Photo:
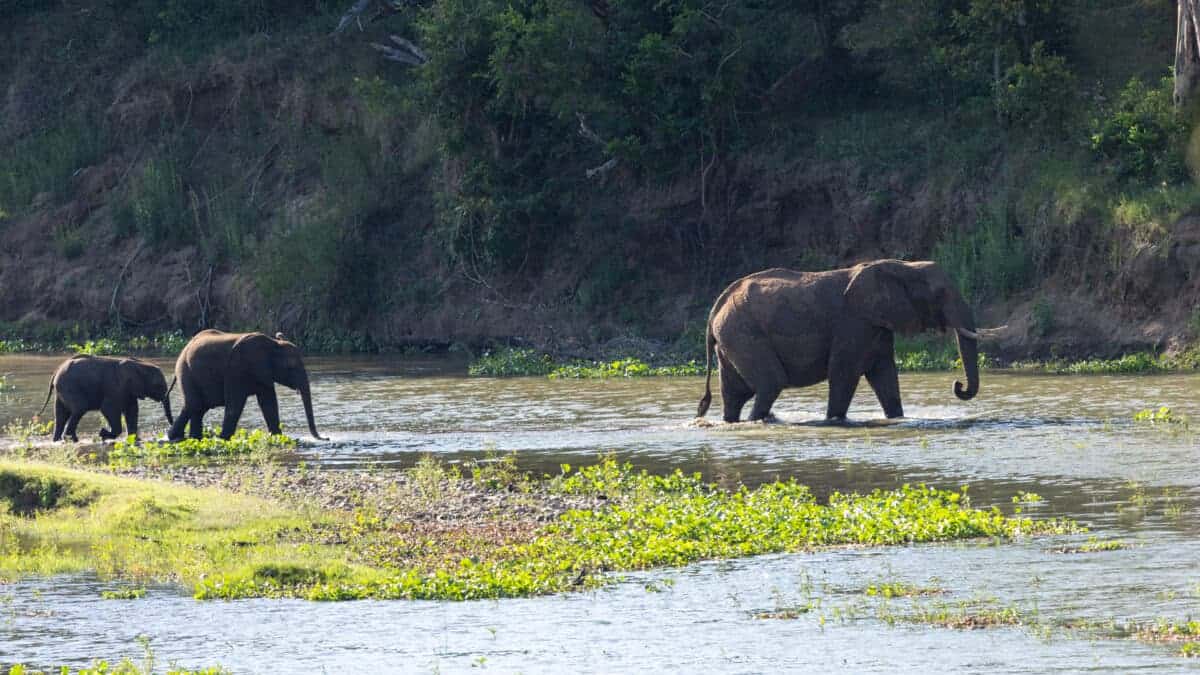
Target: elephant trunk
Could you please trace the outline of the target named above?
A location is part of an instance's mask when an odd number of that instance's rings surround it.
[[[298,388],[300,392],[310,434],[317,440],[326,440],[320,436],[315,425],[310,389],[307,377],[305,377]]]
[[[979,389],[978,356],[977,339],[956,331],[956,335],[959,354],[967,380],[967,385],[964,390],[961,382],[955,380],[954,389],[955,395],[961,400],[970,400],[975,397]]]
[[[169,425],[174,425],[174,419],[171,410],[169,393],[164,395],[161,401],[166,418]]]

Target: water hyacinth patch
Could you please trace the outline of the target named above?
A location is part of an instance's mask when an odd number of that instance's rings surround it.
[[[187,438],[177,442],[141,441],[132,435],[115,443],[108,453],[109,459],[113,461],[153,458],[179,458],[241,456],[256,454],[274,454],[293,451],[297,446],[297,440],[283,434],[273,435],[261,429],[250,431],[239,428],[229,440],[222,439],[214,433],[198,439]]]
[[[630,357],[607,361],[594,361],[578,360],[567,362],[557,362],[548,355],[526,348],[504,348],[485,353],[468,366],[468,374],[472,376],[500,377],[523,376],[547,376],[553,379],[595,379],[621,377],[672,376],[687,376],[704,375],[705,365],[695,360],[673,365],[653,366],[638,358]]]
[[[548,376],[553,379],[577,378],[582,379],[592,379],[618,377],[675,376],[688,376],[703,375],[705,371],[704,365],[694,360],[679,365],[653,367],[636,358],[627,358],[606,362],[577,362],[556,367]]]

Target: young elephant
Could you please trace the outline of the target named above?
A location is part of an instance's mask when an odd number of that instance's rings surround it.
[[[315,426],[308,376],[299,349],[280,334],[273,338],[260,333],[227,333],[210,328],[196,333],[179,355],[175,370],[184,395],[184,407],[169,433],[169,439],[173,441],[184,438],[185,427],[190,426],[190,435],[194,438],[202,437],[204,413],[215,407],[224,407],[221,437],[227,440],[234,433],[248,397],[252,395],[256,397],[269,431],[274,434],[281,433],[278,406],[274,385],[278,383],[300,392],[311,436],[323,441]]]
[[[98,356],[78,355],[61,364],[52,376],[46,400],[39,415],[44,411],[52,394],[56,394],[54,441],[60,441],[64,435],[73,441],[77,441],[76,428],[82,416],[88,411],[101,410],[110,427],[99,431],[102,439],[116,438],[122,431],[121,418],[124,414],[129,434],[136,435],[138,428],[138,399],[149,399],[161,402],[169,425],[174,422],[170,409],[169,392],[164,375],[158,367],[135,358],[114,358]]]

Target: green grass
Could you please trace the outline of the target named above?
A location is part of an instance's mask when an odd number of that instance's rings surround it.
[[[770,483],[755,489],[724,490],[681,472],[657,477],[611,460],[545,480],[545,489],[566,494],[606,495],[606,508],[568,511],[552,523],[517,536],[489,537],[469,530],[431,530],[386,522],[367,509],[353,514],[281,505],[244,496],[32,464],[0,463],[0,470],[31,481],[50,480],[65,487],[69,495],[87,495],[86,505],[57,501],[33,518],[12,513],[0,516],[0,578],[87,571],[120,582],[175,581],[191,588],[196,598],[299,597],[317,600],[378,599],[463,599],[531,596],[589,588],[618,580],[608,573],[688,564],[697,561],[847,545],[891,545],[989,537],[1001,539],[1077,531],[1074,523],[1005,517],[998,509],[972,509],[965,494],[915,485],[867,494],[835,494],[820,504],[806,487],[793,481]]]
[[[187,438],[177,442],[142,441],[134,437],[128,437],[115,443],[108,452],[109,461],[136,460],[150,458],[186,458],[261,455],[268,456],[295,450],[298,444],[295,439],[285,435],[273,435],[261,429],[250,431],[239,427],[229,440],[221,439],[215,430],[210,430],[207,435],[199,439]]]

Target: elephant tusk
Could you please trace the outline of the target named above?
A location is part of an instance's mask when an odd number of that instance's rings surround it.
[[[961,327],[955,327],[958,334],[964,337],[975,340],[981,340],[982,338],[980,334]]]

